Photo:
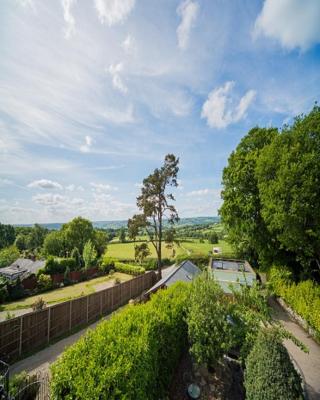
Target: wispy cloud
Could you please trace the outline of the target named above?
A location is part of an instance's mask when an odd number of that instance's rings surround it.
[[[76,2],[76,0],[62,0],[63,13],[66,24],[65,35],[66,39],[69,39],[75,32],[75,21],[74,17],[71,12],[72,5],[73,6]]]
[[[178,44],[179,48],[183,50],[187,48],[189,40],[190,32],[195,23],[199,9],[199,6],[197,2],[190,0],[186,0],[181,3],[177,9],[177,14],[182,19],[177,29],[177,34]]]
[[[93,142],[93,140],[91,136],[87,135],[85,137],[85,144],[81,145],[80,147],[80,151],[84,153],[86,153],[90,152]]]
[[[95,0],[95,6],[101,23],[106,23],[111,26],[124,21],[126,19],[133,9],[135,4],[135,0]]]
[[[39,179],[41,180],[36,180],[31,182],[27,185],[29,188],[33,188],[50,189],[56,189],[60,190],[63,188],[62,185],[57,182],[46,179]]]
[[[128,89],[124,83],[120,75],[123,69],[123,64],[121,63],[117,63],[119,64],[111,64],[108,69],[108,71],[110,74],[112,78],[112,83],[114,88],[120,91],[121,93],[126,94],[128,91]]]
[[[248,108],[256,96],[256,91],[252,90],[247,91],[245,94],[240,100],[236,106],[232,91],[235,85],[234,81],[227,81],[225,85],[210,92],[208,98],[203,105],[201,114],[201,118],[207,119],[207,122],[210,127],[224,128],[231,124],[239,121],[245,117]]]

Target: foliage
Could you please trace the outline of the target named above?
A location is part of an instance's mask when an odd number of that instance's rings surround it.
[[[65,235],[66,241],[68,244],[68,249],[71,251],[74,247],[78,248],[81,254],[82,254],[85,244],[90,240],[94,240],[94,231],[92,223],[88,220],[81,217],[77,217],[68,223],[67,223],[62,226],[62,230]]]
[[[320,277],[320,170],[320,107],[315,107],[308,115],[297,117],[292,126],[287,126],[280,135],[273,140],[271,144],[263,149],[257,164],[256,174],[258,183],[259,195],[261,202],[263,219],[272,237],[279,241],[280,245],[289,252],[295,254],[297,261],[301,263],[310,277],[315,269],[318,273],[314,276]]]
[[[71,254],[71,259],[72,257],[75,261],[76,266],[76,270],[80,270],[82,267],[82,258],[78,249],[78,248],[75,247],[72,251]]]
[[[91,267],[96,259],[97,255],[96,249],[95,249],[94,245],[91,240],[88,240],[85,244],[83,250],[83,257],[85,269],[87,269]]]
[[[110,273],[111,270],[114,270],[115,266],[115,262],[116,260],[110,257],[109,257],[105,254],[102,259],[102,261],[99,266],[99,268],[102,272],[106,273]]]
[[[54,256],[64,256],[66,255],[67,247],[66,239],[63,231],[52,231],[45,237],[43,245],[43,253],[47,256],[51,255]]]
[[[63,274],[66,270],[68,268],[72,271],[76,270],[77,266],[76,262],[74,258],[63,258],[57,259],[51,256],[46,260],[46,262],[44,270],[45,273],[50,275],[57,274]]]
[[[37,280],[37,286],[40,291],[46,291],[52,289],[53,285],[52,280],[50,275],[41,273],[43,274],[38,275]]]
[[[4,247],[1,251],[0,249],[0,268],[3,267],[5,267],[11,264],[18,259],[20,255],[19,251],[17,247],[13,245],[10,246],[5,248]]]
[[[16,374],[11,377],[10,376],[9,386],[10,398],[15,398],[16,395],[18,399],[19,397],[18,393],[24,389],[27,385],[32,384],[32,383],[37,381],[37,379],[36,375],[28,375],[26,371],[23,371],[18,374]],[[29,391],[28,390],[28,394],[27,398],[25,393],[26,400],[30,399],[35,398],[38,390],[38,386],[36,385],[31,385]],[[21,397],[21,392],[20,395]]]
[[[105,252],[107,248],[107,244],[109,240],[109,236],[108,234],[105,230],[99,229],[95,229],[94,232],[93,242],[95,247],[96,248],[98,257],[99,257]]]
[[[10,320],[14,318],[15,318],[15,314],[13,313],[9,313],[11,312],[7,311],[5,316],[5,320]]]
[[[125,243],[126,239],[126,232],[124,228],[121,228],[119,232],[119,240],[121,243]]]
[[[320,286],[312,281],[308,280],[297,283],[292,281],[292,273],[287,268],[281,267],[273,266],[268,273],[269,286],[276,295],[283,298],[287,304],[309,324],[315,331],[318,338],[320,339]]]
[[[303,394],[301,386],[301,380],[292,363],[286,349],[281,342],[281,340],[276,331],[270,329],[261,331],[246,361],[245,379],[246,397],[249,400],[294,400],[303,399]]]
[[[174,196],[170,193],[166,193],[167,187],[178,187],[177,179],[179,159],[172,154],[168,154],[165,158],[163,166],[155,169],[153,173],[143,180],[143,184],[141,190],[141,195],[137,197],[137,205],[142,214],[134,216],[131,220],[131,225],[136,224],[135,229],[144,228],[149,238],[157,253],[158,265],[158,273],[161,278],[162,240],[163,242],[163,219],[167,217],[167,222],[172,224],[178,221],[178,214],[176,208],[168,202],[175,200]]]
[[[14,243],[15,239],[15,231],[13,226],[0,223],[0,249],[11,246]]]
[[[207,271],[202,273],[192,281],[192,287],[188,302],[189,306],[187,315],[188,333],[191,346],[190,350],[196,361],[200,364],[204,363],[210,366],[214,367],[217,362],[232,347],[233,343],[232,331],[228,320],[229,308],[227,302],[223,300],[224,295],[222,290]]]
[[[28,240],[28,248],[30,249],[34,249],[42,246],[45,238],[48,233],[48,229],[45,228],[38,224],[35,224],[31,230]]]
[[[210,244],[217,244],[219,242],[219,238],[217,233],[213,231],[214,232],[211,232],[208,236],[208,240]]]
[[[172,375],[186,344],[187,330],[185,323],[185,306],[188,296],[188,285],[180,283],[167,290],[159,292],[153,296],[149,302],[141,305],[131,306],[114,315],[110,320],[100,323],[94,331],[90,331],[75,344],[69,347],[52,366],[51,395],[53,399],[105,399],[150,400],[163,398],[168,388]]]
[[[203,270],[207,268],[209,264],[210,257],[209,256],[205,256],[201,254],[193,254],[189,255],[185,254],[183,255],[177,256],[175,259],[176,263],[179,264],[184,261],[187,260],[191,261],[193,263],[201,269]]]
[[[257,182],[255,174],[256,166],[259,156],[263,148],[269,144],[278,133],[276,129],[253,128],[242,140],[235,150],[231,154],[228,161],[228,165],[223,172],[223,186],[222,197],[224,201],[222,206],[219,211],[222,217],[222,221],[226,229],[229,241],[233,244],[240,256],[244,257],[249,259],[254,266],[257,261],[264,262],[270,255],[272,247],[266,252],[266,243],[271,243],[271,238],[261,214],[261,207]]]
[[[143,242],[140,244],[135,245],[135,260],[139,261],[140,263],[141,265],[147,256],[148,257],[150,254],[150,250],[147,242]]]
[[[42,299],[44,298],[39,297],[32,306],[33,311],[38,311],[42,310],[46,308],[46,304],[44,300]]]
[[[15,246],[17,247],[19,251],[27,250],[29,246],[29,236],[25,234],[21,233],[17,235],[14,242]]]
[[[15,282],[9,282],[8,280],[7,287],[8,293],[10,300],[17,300],[22,298],[25,297],[25,291],[21,283],[20,277],[18,277]]]
[[[144,218],[140,215],[135,215],[130,219],[128,219],[127,228],[128,226],[128,235],[129,239],[135,241],[140,231],[140,227],[143,226],[144,222]]]
[[[115,262],[115,268],[114,266],[115,271],[137,276],[145,273],[145,269],[143,267],[134,265],[127,264],[119,262]]]

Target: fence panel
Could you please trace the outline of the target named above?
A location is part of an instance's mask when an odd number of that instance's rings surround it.
[[[20,342],[20,335],[22,326],[21,325],[21,317],[18,317],[11,320],[5,321],[0,324],[0,356],[1,360],[5,361],[10,363],[11,360],[16,358],[19,356]]]
[[[22,353],[26,353],[41,346],[46,344],[48,341],[48,316],[49,310],[47,309],[46,309],[32,313],[26,314],[22,316],[22,328],[21,351]]]
[[[101,314],[101,302],[100,297],[101,297],[100,293],[102,292],[98,292],[88,296],[88,320],[89,322],[97,320],[98,318]]]
[[[139,295],[145,290],[151,287],[155,281],[156,276],[153,271],[93,294],[52,306],[40,311],[32,312],[12,319],[8,321],[0,322],[0,358],[5,361],[10,363],[19,357],[46,344],[51,340],[65,334],[74,328],[96,320],[102,315],[106,315]]]
[[[72,302],[68,300],[68,302],[63,303],[50,307],[50,334],[48,338],[53,339],[62,335],[68,332],[71,328],[70,321],[70,310]]]
[[[71,328],[73,328],[86,323],[87,321],[87,296],[72,300],[71,323]]]

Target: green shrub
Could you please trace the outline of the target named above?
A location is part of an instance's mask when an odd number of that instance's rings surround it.
[[[128,274],[137,276],[145,273],[145,269],[142,267],[134,265],[127,264],[119,262],[115,262],[115,267],[114,267],[117,272],[120,272]]]
[[[204,272],[192,281],[191,293],[188,302],[189,305],[188,310],[187,319],[189,339],[191,346],[190,350],[196,361],[200,364],[206,364],[214,367],[216,363],[233,345],[232,329],[228,321],[228,304],[225,300],[223,291],[208,272]]]
[[[184,261],[187,260],[189,260],[201,269],[203,270],[207,268],[208,266],[210,257],[199,254],[193,254],[189,255],[183,254],[185,255],[180,255],[175,258],[176,263],[179,264]]]
[[[37,286],[40,291],[46,291],[52,289],[53,285],[52,280],[50,275],[46,274],[40,274],[37,278]]]
[[[68,268],[70,272],[78,269],[78,266],[76,261],[74,258],[70,257],[71,258],[62,258],[58,260],[58,262],[61,267],[62,273],[65,273]]]
[[[320,286],[312,281],[308,280],[296,283],[291,280],[291,274],[289,270],[283,267],[279,267],[273,266],[268,273],[269,286],[276,295],[283,298],[287,304],[309,324],[316,332],[316,336],[320,339]]]
[[[67,268],[71,271],[73,271],[77,269],[77,264],[75,259],[70,257],[71,258],[62,258],[58,259],[51,256],[47,259],[44,270],[46,274],[52,275],[55,274],[64,274]]]
[[[292,363],[286,349],[281,342],[281,340],[276,331],[270,329],[261,331],[247,359],[246,364],[245,377],[246,399],[251,400],[303,400],[303,394],[301,384],[301,380]]]
[[[167,290],[163,290],[154,295],[148,303],[128,307],[113,316],[110,320],[100,323],[94,331],[90,331],[75,344],[69,347],[51,367],[52,376],[51,385],[51,398],[58,400],[63,399],[103,399],[150,400],[164,398],[174,371],[187,341],[187,329],[185,323],[185,306],[188,296],[188,284],[178,283]]]
[[[17,374],[10,378],[9,389],[10,394],[10,398],[13,398],[18,395],[18,398],[22,398],[27,400],[36,398],[37,393],[39,389],[40,384],[36,384],[37,380],[37,375],[28,375],[26,371],[23,371]],[[30,385],[24,394],[23,390],[28,385]]]
[[[8,266],[18,259],[20,255],[18,248],[16,246],[12,245],[12,246],[7,247],[0,250],[0,268]]]
[[[99,266],[99,268],[102,272],[107,274],[112,270],[115,268],[115,264],[116,260],[113,258],[109,257],[105,255],[102,258],[102,260]]]

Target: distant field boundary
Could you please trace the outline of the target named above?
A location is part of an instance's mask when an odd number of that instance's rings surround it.
[[[101,317],[108,314],[127,303],[129,300],[138,296],[145,290],[149,289],[156,281],[156,275],[153,270],[128,281],[92,294],[58,304],[44,309],[44,310],[32,312],[6,321],[0,322],[0,359],[10,363],[48,344],[53,340],[72,332],[76,328],[95,321]]]

